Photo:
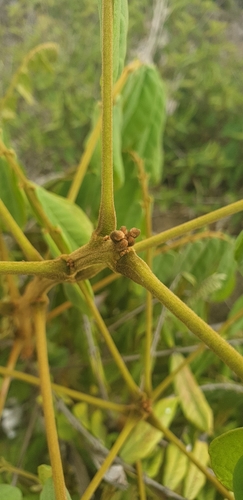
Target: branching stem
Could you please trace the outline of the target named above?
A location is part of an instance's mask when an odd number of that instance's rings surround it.
[[[178,237],[190,231],[195,230],[212,223],[217,221],[225,217],[230,216],[243,210],[243,200],[241,200],[211,212],[208,214],[199,217],[185,223],[181,224],[163,232],[149,238],[143,241],[134,244],[134,249],[138,252],[160,245],[173,238]]]
[[[138,283],[148,290],[156,297],[180,320],[203,342],[235,373],[243,380],[243,357],[216,332],[175,295],[162,283],[158,279],[143,260],[138,257],[135,252],[130,252],[118,261],[116,270],[126,276]]]
[[[66,500],[66,491],[60,452],[53,405],[53,401],[49,370],[47,348],[45,324],[45,316],[46,304],[44,300],[34,304],[33,309],[36,333],[36,344],[39,370],[40,376],[41,392],[43,400],[43,407],[48,447],[53,474],[53,478],[56,500]]]

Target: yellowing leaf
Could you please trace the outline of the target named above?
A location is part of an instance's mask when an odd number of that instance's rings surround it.
[[[140,421],[125,443],[120,453],[120,457],[129,464],[131,464],[148,456],[154,451],[156,445],[162,437],[163,433],[153,427],[148,422]],[[178,399],[174,397],[172,398],[166,398],[159,401],[154,408],[154,413],[163,424],[164,426],[168,427],[173,419],[176,411]]]
[[[178,486],[184,477],[187,469],[188,463],[188,459],[186,455],[181,452],[179,448],[172,443],[170,443],[166,449],[166,457],[163,478],[163,485],[173,490]]]
[[[88,407],[87,403],[82,403],[82,402],[74,405],[73,409],[73,413],[78,420],[80,420],[83,425],[88,429],[90,429],[90,423],[88,413]]]
[[[194,424],[199,429],[206,432],[211,433],[213,426],[213,413],[206,399],[189,367],[185,365],[174,378],[174,385],[176,393],[179,397],[182,410],[187,420]],[[171,371],[175,370],[185,359],[181,354],[172,354]]]
[[[190,462],[187,473],[185,479],[183,495],[189,500],[193,500],[196,499],[199,492],[204,485],[206,481],[206,477],[194,464]],[[208,447],[207,443],[199,440],[197,440],[194,446],[193,451],[193,455],[199,460],[202,465],[206,466],[209,460]]]

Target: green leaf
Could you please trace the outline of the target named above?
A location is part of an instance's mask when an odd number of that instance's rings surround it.
[[[35,186],[36,194],[49,220],[55,227],[60,229],[67,246],[72,251],[88,242],[93,230],[92,224],[81,208],[62,197],[50,192],[39,186]]]
[[[150,425],[149,423],[141,421],[137,425],[132,434],[129,436],[120,453],[120,457],[129,464],[131,464],[150,455],[154,450],[156,445],[162,437],[163,433]],[[171,398],[166,398],[161,400],[155,405],[154,410],[155,415],[162,421],[164,426],[168,427],[173,419],[175,414],[178,402],[177,398],[173,397]]]
[[[209,453],[211,460],[211,464],[212,468],[220,482],[231,491],[233,490],[233,475],[235,467],[238,461],[243,455],[243,427],[226,432],[212,441],[209,447]]]
[[[128,20],[128,0],[114,0],[113,5],[113,62],[113,82],[115,83],[121,74],[124,66],[125,56],[126,58],[127,42]]]
[[[47,479],[45,483],[42,491],[40,495],[40,500],[56,500],[56,497],[54,487],[53,478],[51,477],[48,479]],[[67,489],[66,490],[66,500],[72,500]]]
[[[238,461],[234,469],[233,476],[233,489],[235,497],[235,500],[242,500],[243,496],[243,454]]]
[[[166,449],[166,457],[163,476],[163,484],[172,490],[175,490],[180,483],[184,477],[186,473],[188,463],[188,459],[186,455],[182,453],[180,449],[172,443],[169,443]]]
[[[18,225],[22,228],[26,221],[25,201],[22,192],[19,187],[17,178],[14,173],[10,168],[4,158],[0,158],[0,197]],[[0,223],[1,228],[3,223]]]
[[[193,374],[188,366],[184,366],[174,378],[174,383],[175,391],[179,398],[182,410],[187,420],[191,422],[199,429],[206,432],[211,433],[213,426],[213,413],[203,393],[199,387]],[[185,359],[181,354],[173,354],[171,358],[171,371],[175,370]]]
[[[153,182],[159,182],[162,174],[162,133],[164,128],[165,118],[165,94],[163,84],[158,72],[154,66],[144,66],[141,67],[129,77],[122,94],[123,100],[123,129],[122,133],[123,145],[123,150],[135,150],[145,163],[145,168]]]
[[[119,99],[113,107],[113,157],[114,179],[114,185],[115,189],[120,188],[124,183],[124,179],[125,175],[122,154],[122,142],[121,137],[122,119],[122,115],[121,100]]]
[[[190,461],[187,473],[185,477],[184,487],[183,494],[188,500],[192,500],[196,499],[198,494],[204,485],[206,481],[206,476]],[[206,466],[208,462],[209,458],[208,451],[208,447],[207,443],[199,440],[197,440],[193,448],[193,455],[199,460],[202,465]]]
[[[143,470],[149,477],[154,478],[158,473],[162,463],[164,456],[164,449],[158,446],[159,447],[156,447],[152,455],[150,455],[147,459],[143,460]]]
[[[19,489],[19,488],[9,485],[5,484],[0,484],[0,498],[3,500],[22,500],[23,496],[22,497],[22,493]]]

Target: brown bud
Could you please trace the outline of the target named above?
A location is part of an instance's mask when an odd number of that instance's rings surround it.
[[[139,236],[141,232],[140,229],[136,228],[131,228],[129,232],[129,235],[133,237],[134,238],[138,237]]]
[[[124,233],[120,230],[115,230],[110,233],[110,237],[114,243],[115,243],[119,242],[125,238],[125,237]]]
[[[124,233],[125,236],[128,232],[127,228],[125,227],[127,226],[121,226],[120,230]]]
[[[132,236],[128,234],[127,238],[128,244],[128,246],[133,246],[135,242],[134,236],[133,238]]]
[[[117,251],[123,251],[128,247],[128,243],[127,239],[124,238],[124,239],[117,243],[115,248],[116,248]]]

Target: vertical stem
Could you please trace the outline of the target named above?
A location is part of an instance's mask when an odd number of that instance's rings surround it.
[[[113,98],[113,0],[102,0],[102,169],[101,192],[101,196],[98,226],[95,233],[104,236],[116,228],[116,216],[114,204],[113,183],[113,137],[112,120]]]
[[[137,476],[138,484],[139,496],[140,500],[146,500],[146,496],[145,485],[143,478],[143,473],[141,460],[137,461],[136,464]]]
[[[36,343],[41,390],[46,431],[49,453],[53,476],[54,487],[56,500],[66,500],[66,491],[64,479],[61,459],[54,413],[52,392],[50,378],[48,359],[47,348],[45,325],[45,317],[46,303],[44,302],[38,302],[33,305],[34,315],[34,321],[36,332]]]
[[[148,290],[146,293],[146,320],[145,341],[144,364],[144,388],[148,396],[150,396],[152,391],[152,382],[151,378],[152,370],[152,358],[151,354],[152,336],[153,314],[153,308],[152,295]],[[142,191],[144,215],[145,215],[145,228],[146,238],[150,238],[152,234],[151,211],[152,200],[149,194],[148,181],[148,177],[145,170],[143,161],[135,151],[131,151],[131,156],[138,169],[138,175]],[[148,266],[152,269],[153,259],[153,249],[149,248],[146,252],[146,261]]]
[[[83,293],[87,304],[95,320],[99,330],[102,335],[111,354],[117,366],[131,393],[136,396],[141,397],[143,393],[141,391],[134,381],[121,356],[107,328],[87,288],[84,282],[80,281],[78,285]]]
[[[23,345],[23,341],[19,339],[16,339],[14,343],[8,360],[6,368],[10,369],[14,369],[20,353],[22,349]],[[1,415],[4,407],[8,392],[11,380],[11,376],[5,376],[3,380],[3,381],[0,393],[0,417]]]

